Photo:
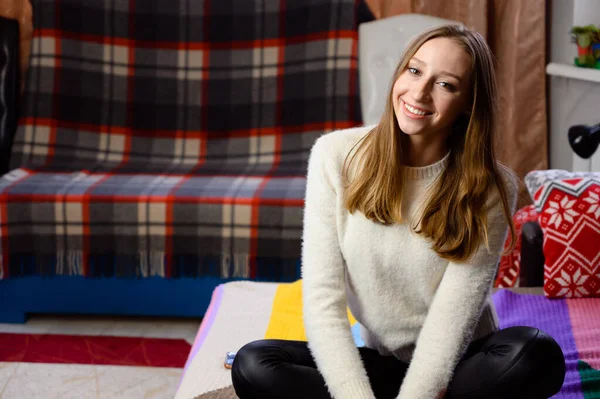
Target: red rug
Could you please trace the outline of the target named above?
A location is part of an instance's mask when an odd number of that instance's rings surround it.
[[[0,333],[0,362],[7,362],[52,363],[132,366],[155,367],[184,367],[191,345],[182,339],[144,338],[130,337],[94,336],[42,334],[24,334]]]

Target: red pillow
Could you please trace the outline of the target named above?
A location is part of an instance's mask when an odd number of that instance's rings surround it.
[[[538,214],[534,205],[528,205],[518,210],[513,216],[513,222],[515,226],[516,234],[517,239],[513,251],[501,257],[499,267],[494,286],[500,288],[508,288],[518,286],[518,280],[520,273],[521,247],[521,232],[523,224],[528,222],[537,220]],[[511,241],[510,230],[504,246],[505,250],[509,248]]]
[[[600,296],[600,176],[558,179],[550,181],[539,188],[534,195],[535,204],[539,214],[539,222],[544,234],[543,252],[545,257],[544,274],[544,292],[547,297],[591,297]]]

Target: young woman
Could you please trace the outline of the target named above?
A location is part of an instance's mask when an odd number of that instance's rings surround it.
[[[508,229],[514,232],[511,217],[517,197],[517,181],[513,173],[496,161],[493,148],[497,96],[492,53],[481,35],[458,24],[431,29],[415,39],[405,52],[395,72],[387,105],[378,125],[334,132],[317,139],[310,156],[305,208],[302,265],[304,313],[308,343],[265,339],[250,343],[239,351],[232,368],[233,385],[240,398],[432,399],[437,398],[510,398],[545,399],[557,393],[566,375],[564,357],[558,344],[544,332],[531,327],[515,327],[498,331],[498,321],[491,297],[491,288]],[[347,306],[360,323],[365,348],[356,348],[349,326]]]

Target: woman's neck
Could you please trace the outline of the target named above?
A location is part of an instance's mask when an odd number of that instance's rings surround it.
[[[448,152],[445,137],[436,136],[433,140],[425,136],[409,136],[401,132],[402,138],[402,163],[407,166],[414,167],[421,167],[433,164],[441,160]]]

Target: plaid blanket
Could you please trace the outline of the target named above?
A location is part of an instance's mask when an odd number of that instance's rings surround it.
[[[317,137],[327,131],[361,124],[357,82],[357,2],[353,0],[181,0],[123,0],[84,2],[77,0],[32,0],[35,26],[23,105],[11,159],[13,171],[0,179],[0,278],[31,275],[139,276],[203,276],[238,277],[289,282],[298,277],[305,171],[309,150]]]

